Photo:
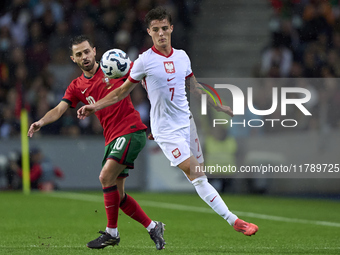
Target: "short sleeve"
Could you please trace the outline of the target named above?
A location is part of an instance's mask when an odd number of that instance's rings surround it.
[[[142,59],[142,55],[140,55],[138,59],[134,62],[133,66],[130,72],[130,75],[129,80],[133,82],[138,82],[143,79],[146,75],[145,73],[144,66]]]
[[[192,76],[193,74],[191,67],[191,62],[187,54],[185,52],[185,56],[187,61],[186,78],[187,78]]]
[[[74,92],[74,83],[72,82],[68,87],[65,92],[64,97],[63,95],[62,101],[63,101],[67,102],[70,106],[71,108],[75,108],[79,102],[80,101],[76,96]]]

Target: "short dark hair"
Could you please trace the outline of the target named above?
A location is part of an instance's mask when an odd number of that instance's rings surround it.
[[[150,27],[150,23],[154,20],[160,20],[167,19],[169,22],[171,26],[172,23],[172,19],[170,14],[165,8],[161,7],[156,7],[148,12],[145,17],[144,21],[148,28]]]
[[[73,37],[70,41],[70,45],[69,50],[70,48],[70,53],[73,54],[73,50],[72,49],[73,45],[77,45],[85,41],[89,41],[88,42],[93,49],[94,45],[90,39],[85,35],[80,35]]]

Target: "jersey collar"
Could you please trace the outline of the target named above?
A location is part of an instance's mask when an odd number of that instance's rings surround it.
[[[165,57],[168,58],[173,54],[173,49],[171,46],[171,51],[169,55],[167,56],[162,53],[155,48],[155,46],[151,46],[153,47],[151,48],[155,53]]]

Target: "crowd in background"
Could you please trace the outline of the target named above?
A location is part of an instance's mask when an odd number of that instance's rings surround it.
[[[335,79],[340,77],[340,6],[338,0],[268,0],[271,4],[273,12],[273,16],[269,23],[271,34],[271,43],[263,50],[260,68],[256,74],[257,77],[274,78],[307,78],[294,81],[289,81],[283,86],[293,86],[307,88],[311,93],[313,98],[305,105],[313,115],[307,122],[303,123],[302,128],[307,129],[311,129],[328,130],[332,128],[340,127],[340,87]],[[266,102],[271,104],[271,87],[277,87],[277,82],[271,82],[269,80],[265,91],[268,95]],[[299,114],[302,122],[307,120],[300,113],[300,111],[295,111],[293,115]]]
[[[184,1],[176,0],[35,0],[3,0],[0,4],[0,140],[8,138],[19,134],[20,126],[20,113],[23,106],[28,110],[30,122],[38,120],[49,110],[59,103],[67,87],[73,79],[81,75],[81,70],[70,59],[69,43],[72,37],[81,34],[86,34],[93,42],[97,50],[97,61],[106,50],[113,48],[119,48],[127,52],[131,60],[135,60],[139,54],[152,46],[152,42],[144,24],[144,16],[151,8],[161,5],[167,8],[171,12],[177,31],[174,35],[173,46],[190,51],[188,33],[192,26],[191,16],[199,11],[199,1],[189,0]],[[102,134],[102,129],[98,120],[94,117],[81,121],[76,120],[76,112],[69,109],[60,120],[42,129],[37,135],[52,134],[59,134],[76,136],[82,134]],[[143,90],[139,88],[134,90],[131,96],[135,107],[140,111],[143,122],[149,124],[149,105]]]
[[[193,16],[199,12],[200,0],[74,0],[4,0],[0,5],[0,139],[5,139],[19,134],[20,125],[20,112],[23,105],[28,110],[30,122],[38,120],[50,109],[59,103],[70,81],[80,75],[81,71],[70,59],[69,43],[71,37],[84,33],[92,39],[97,50],[97,61],[106,50],[113,48],[120,48],[128,53],[131,60],[135,60],[139,54],[152,46],[151,38],[147,34],[143,20],[146,12],[155,6],[161,5],[166,7],[172,14],[176,29],[172,41],[174,47],[184,49],[190,54],[190,31],[193,26]],[[300,111],[292,112],[290,117],[301,119],[303,128],[319,128],[326,129],[339,126],[340,118],[340,111],[335,110],[340,108],[340,87],[332,78],[340,78],[340,9],[338,0],[267,0],[272,7],[273,16],[269,23],[271,31],[271,43],[263,49],[260,67],[256,73],[256,77],[278,78],[329,78],[314,82],[308,80],[300,81],[296,86],[307,88],[312,94],[312,98],[306,106],[314,114],[310,119],[303,118]],[[93,116],[81,121],[76,118],[75,110],[68,110],[60,120],[45,127],[35,135],[59,134],[76,136],[82,134],[102,134],[102,129],[98,120]],[[131,95],[134,105],[141,115],[143,122],[149,125],[149,103],[141,86],[137,86]],[[272,101],[272,87],[278,86],[276,82],[268,82],[263,87],[263,92],[258,99],[258,106],[268,110]]]
[[[57,179],[62,179],[64,175],[63,171],[57,166],[53,165],[52,160],[42,152],[40,148],[36,147],[32,147],[29,154],[30,156],[30,187],[33,189],[38,189],[42,191],[52,191],[58,189]],[[9,152],[7,156],[0,154],[0,177],[4,178],[6,184],[4,185],[5,189],[21,189],[23,185],[22,182],[23,171],[22,170],[22,163],[21,152],[14,150]]]
[[[339,1],[329,0],[270,0],[273,8],[274,15],[270,21],[271,37],[271,45],[263,51],[261,70],[261,75],[269,77],[304,77],[311,78],[320,77],[327,78],[340,76],[340,27],[339,18],[340,14]]]

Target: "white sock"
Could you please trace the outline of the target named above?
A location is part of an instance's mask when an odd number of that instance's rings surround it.
[[[116,237],[117,237],[118,233],[118,229],[116,228],[110,228],[106,227],[106,232],[110,234],[111,236]]]
[[[194,186],[199,196],[218,214],[226,220],[227,220],[230,225],[233,226],[235,221],[238,217],[234,214],[230,212],[227,206],[222,199],[219,194],[216,190],[208,181],[206,176],[202,176],[193,180],[192,183]]]
[[[155,229],[156,223],[154,221],[152,221],[147,228],[146,228],[149,233],[154,227]]]

